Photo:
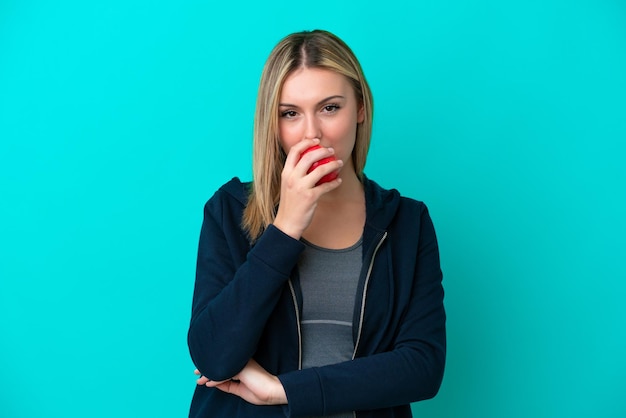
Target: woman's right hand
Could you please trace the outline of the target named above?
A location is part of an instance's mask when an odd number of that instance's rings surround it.
[[[309,148],[319,144],[319,139],[305,139],[296,144],[289,150],[281,176],[281,190],[278,211],[273,225],[295,239],[300,239],[304,231],[310,224],[318,201],[321,196],[337,188],[342,183],[340,178],[316,186],[317,182],[325,175],[340,169],[343,163],[340,159],[319,166],[310,173],[306,173],[314,162],[334,154],[334,149],[322,147],[307,153],[300,158],[302,153]]]

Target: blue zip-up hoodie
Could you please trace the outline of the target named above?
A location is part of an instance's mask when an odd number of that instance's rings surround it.
[[[228,379],[236,375],[252,357],[265,369],[279,378],[286,391],[288,406],[255,406],[233,395],[203,386],[196,386],[189,417],[302,417],[354,411],[357,417],[411,417],[410,403],[433,397],[438,391],[443,377],[446,347],[444,298],[438,248],[434,228],[426,207],[422,202],[403,197],[395,190],[386,190],[365,177],[366,221],[363,233],[363,263],[353,317],[353,337],[355,345],[353,360],[333,365],[301,370],[301,339],[300,319],[302,301],[296,265],[305,245],[270,225],[252,246],[240,224],[251,185],[234,178],[219,189],[205,205],[199,244],[196,279],[188,341],[191,356],[195,365],[204,376],[216,381]]]

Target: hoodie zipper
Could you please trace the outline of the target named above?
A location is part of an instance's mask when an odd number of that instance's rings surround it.
[[[375,258],[379,249],[385,240],[387,236],[387,232],[386,231],[379,241],[374,251],[369,264],[367,273],[364,285],[362,299],[361,303],[360,314],[357,337],[353,354],[352,359],[355,359],[360,342],[361,338],[363,322],[364,318],[365,304],[366,303],[368,286]]]
[[[361,304],[359,323],[358,330],[357,339],[352,357],[353,361],[355,359],[361,338],[364,316],[365,306],[367,295],[368,286],[374,261],[378,251],[381,246],[385,240],[387,236],[387,232],[386,231],[379,241],[373,253],[369,264],[364,286]],[[356,411],[352,411],[354,418],[358,417],[357,416]]]
[[[294,306],[295,313],[297,326],[298,340],[298,370],[302,370],[302,336],[300,316],[298,306],[295,290],[291,279],[289,279],[288,282]]]

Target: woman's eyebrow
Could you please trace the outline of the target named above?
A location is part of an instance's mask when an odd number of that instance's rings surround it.
[[[334,95],[323,99],[318,102],[317,105],[319,105],[326,102],[337,99],[345,99],[345,96],[339,95]],[[286,103],[279,103],[280,108],[281,107],[292,107],[297,108],[298,106],[294,104]]]

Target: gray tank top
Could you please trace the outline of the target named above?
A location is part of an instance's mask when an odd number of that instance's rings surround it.
[[[338,363],[352,359],[354,348],[352,333],[352,323],[357,287],[362,264],[362,239],[349,248],[336,250],[319,247],[302,239],[306,247],[298,263],[303,300],[303,309],[301,323],[303,346],[303,368],[315,367]],[[332,415],[333,418],[346,418],[353,417],[353,412]]]

